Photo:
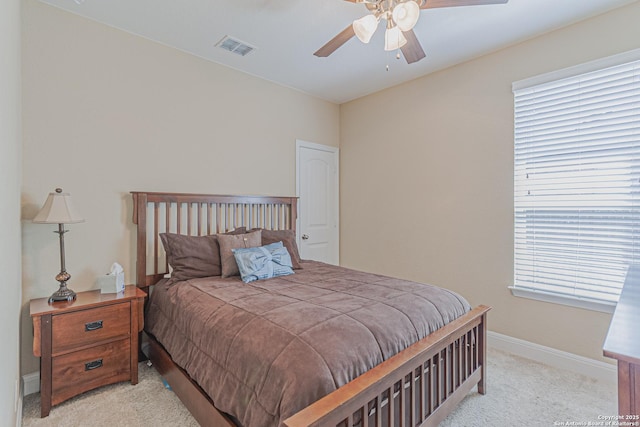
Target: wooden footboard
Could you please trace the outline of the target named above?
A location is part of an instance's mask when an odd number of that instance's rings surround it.
[[[486,324],[486,313],[491,309],[486,306],[478,306],[470,312],[431,334],[422,340],[284,421],[288,427],[305,427],[318,426],[335,427],[373,426],[380,427],[437,426],[477,383],[479,393],[485,394]]]

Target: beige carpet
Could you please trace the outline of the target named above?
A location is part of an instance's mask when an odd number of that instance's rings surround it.
[[[554,426],[564,422],[585,423],[598,421],[598,416],[614,415],[617,411],[615,384],[601,383],[586,377],[553,368],[495,350],[489,350],[487,394],[483,397],[472,391],[452,414],[440,425],[449,427],[476,426]],[[23,427],[64,426],[119,427],[198,426],[195,421],[174,394],[165,388],[157,372],[141,362],[139,372],[139,384],[135,386],[125,383],[108,386],[86,393],[54,407],[48,417],[43,419],[39,417],[39,393],[24,398]]]

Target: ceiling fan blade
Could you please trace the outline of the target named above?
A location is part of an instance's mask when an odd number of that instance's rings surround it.
[[[426,55],[413,30],[402,32],[408,42],[400,48],[408,64],[410,64],[419,61],[425,57]]]
[[[420,8],[423,9],[449,7],[481,5],[500,4],[504,4],[508,2],[508,0],[428,0]]]
[[[336,50],[353,37],[356,36],[352,25],[350,25],[314,53],[315,56],[322,57],[326,57],[332,54]]]

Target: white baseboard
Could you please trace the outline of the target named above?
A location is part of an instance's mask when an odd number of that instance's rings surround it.
[[[16,413],[16,427],[21,427],[22,425],[23,404],[23,397],[21,393],[18,397],[18,407]]]
[[[32,373],[23,375],[22,379],[23,383],[23,396],[25,396],[36,393],[40,391],[40,375],[39,371],[37,371]]]
[[[617,369],[616,365],[588,358],[530,342],[491,331],[487,331],[487,337],[488,345],[493,348],[508,352],[512,354],[552,366],[560,369],[564,369],[602,381],[610,383],[617,383]]]
[[[23,392],[24,388],[23,383],[19,381],[16,399],[16,427],[21,427],[22,425],[23,403]]]

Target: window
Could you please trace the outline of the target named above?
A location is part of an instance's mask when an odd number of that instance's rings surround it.
[[[519,82],[513,84],[515,114],[514,199],[515,241],[513,294],[521,296],[536,294],[543,299],[583,306],[599,309],[598,305],[614,305],[617,301],[629,267],[640,260],[640,50]]]

